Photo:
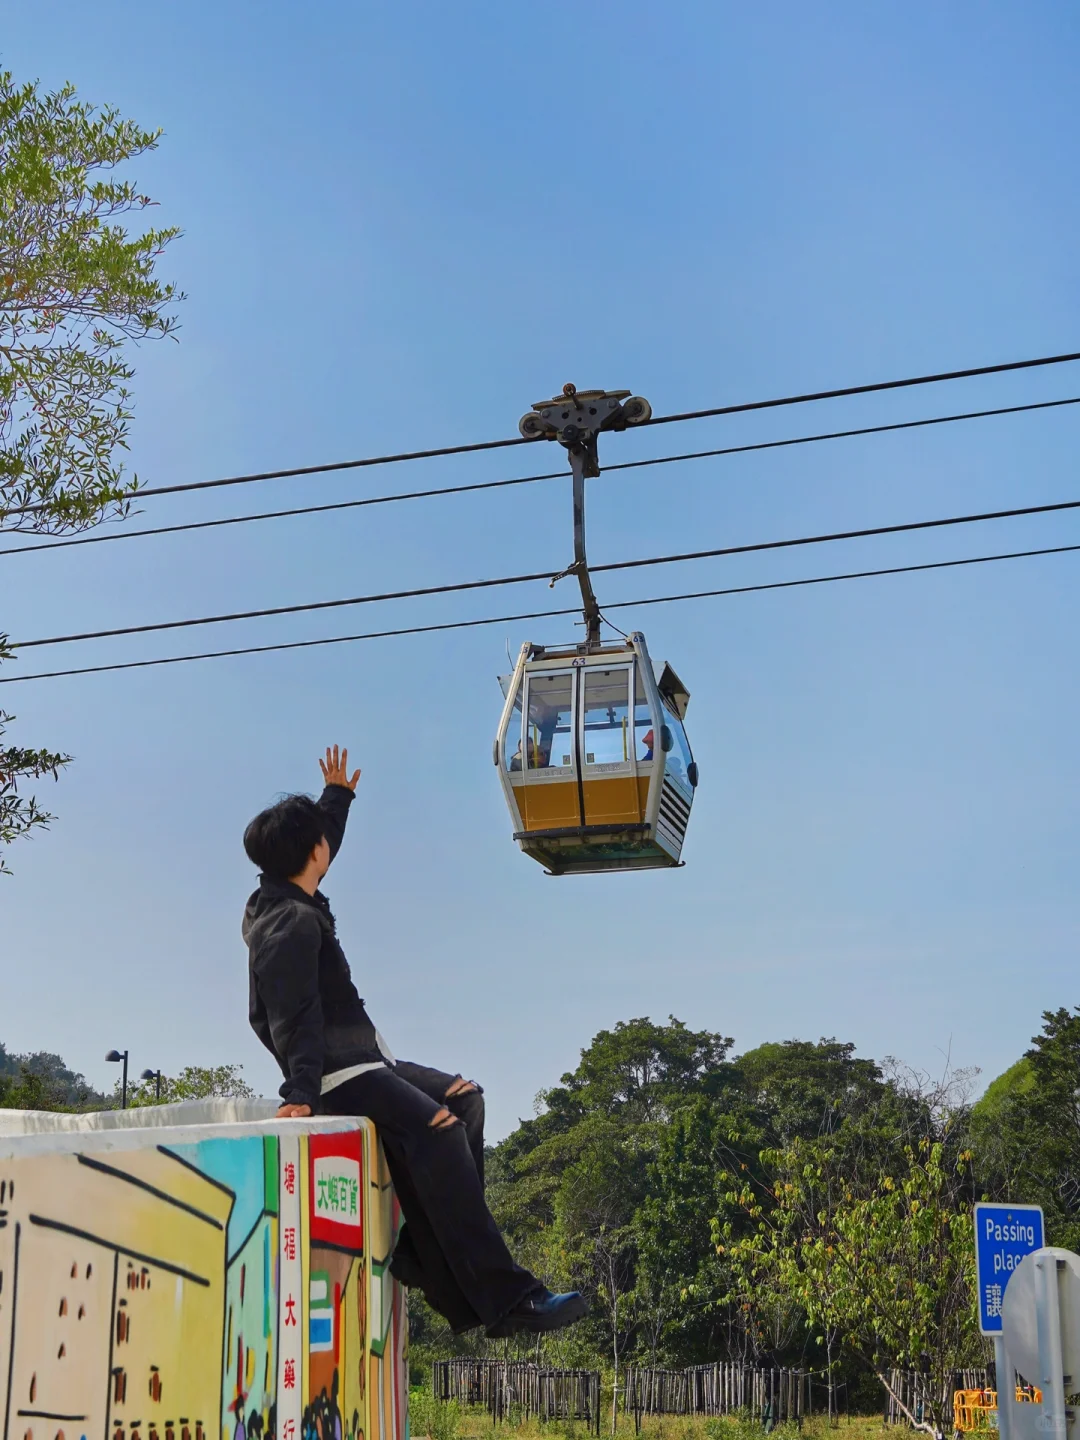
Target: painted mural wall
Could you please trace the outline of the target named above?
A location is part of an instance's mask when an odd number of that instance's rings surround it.
[[[407,1440],[407,1329],[404,1291],[388,1273],[399,1218],[383,1155],[370,1121],[304,1130],[301,1122],[244,1127],[238,1135],[225,1126],[128,1134],[121,1147],[97,1134],[68,1138],[51,1150],[43,1137],[6,1142],[0,1161],[0,1408],[3,1440]]]

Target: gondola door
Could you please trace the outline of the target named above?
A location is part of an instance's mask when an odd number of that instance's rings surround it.
[[[524,702],[524,735],[521,749],[524,783],[518,791],[524,830],[529,831],[576,827],[581,824],[578,758],[575,743],[575,714],[579,677],[575,669],[569,668],[531,670],[526,676]]]
[[[579,669],[578,734],[585,825],[636,825],[642,823],[647,795],[649,764],[639,776],[639,763],[645,733],[637,723],[633,663],[602,664],[586,663]]]

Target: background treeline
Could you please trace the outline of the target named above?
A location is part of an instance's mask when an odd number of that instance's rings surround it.
[[[971,1105],[974,1072],[946,1073],[941,1080],[856,1056],[854,1045],[831,1039],[769,1043],[734,1057],[732,1039],[682,1024],[633,1019],[597,1034],[575,1070],[537,1098],[536,1114],[489,1152],[489,1201],[519,1258],[555,1288],[581,1288],[592,1300],[591,1318],[535,1350],[553,1364],[597,1364],[618,1374],[629,1361],[680,1367],[724,1358],[813,1369],[833,1405],[868,1412],[880,1409],[889,1366],[922,1369],[932,1390],[945,1395],[948,1371],[987,1358],[975,1321],[971,1206],[979,1198],[1042,1203],[1050,1242],[1080,1249],[1080,1010],[1048,1012],[1030,1050]],[[411,1299],[416,1372],[436,1353],[501,1353],[507,1346],[471,1337],[455,1339],[418,1298]]]
[[[103,1093],[95,1090],[82,1075],[69,1069],[59,1055],[46,1052],[11,1054],[0,1042],[0,1107],[18,1109],[90,1109],[107,1108],[110,1102]]]
[[[95,1090],[81,1073],[73,1072],[58,1055],[45,1051],[20,1054],[12,1053],[0,1042],[0,1108],[76,1112],[121,1108],[121,1085],[119,1077],[111,1094]],[[226,1064],[217,1066],[187,1066],[175,1078],[162,1074],[160,1080],[141,1080],[136,1074],[129,1074],[127,1101],[129,1108],[211,1097],[252,1098],[256,1092],[243,1080],[241,1064]]]

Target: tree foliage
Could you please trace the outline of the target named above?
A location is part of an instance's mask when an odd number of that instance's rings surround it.
[[[12,1054],[0,1043],[0,1108],[39,1110],[79,1110],[101,1108],[107,1104],[106,1097],[91,1086],[82,1074],[72,1071],[57,1054],[46,1052]]]
[[[4,738],[8,725],[16,718],[0,708],[0,875],[10,874],[3,852],[8,845],[37,829],[47,827],[53,817],[39,805],[35,796],[22,793],[19,785],[49,777],[56,781],[61,768],[69,763],[70,756],[42,749],[32,750],[6,744]],[[0,663],[12,653],[0,634]]]
[[[827,1141],[794,1141],[785,1150],[765,1152],[763,1159],[772,1176],[767,1205],[749,1184],[734,1189],[728,1197],[755,1218],[755,1229],[731,1245],[732,1264],[745,1310],[752,1316],[786,1311],[795,1324],[800,1319],[825,1342],[831,1367],[833,1344],[841,1341],[891,1392],[890,1367],[921,1369],[928,1374],[929,1422],[908,1413],[911,1424],[942,1436],[948,1423],[952,1372],[980,1358],[974,1302],[974,1243],[970,1201],[963,1184],[969,1154],[953,1159],[943,1138],[924,1137],[916,1146],[906,1145],[892,1173],[868,1171],[846,1165],[844,1151]],[[716,1225],[717,1236],[730,1242],[733,1227]],[[904,1410],[901,1394],[890,1392]]]
[[[181,296],[154,275],[164,247],[180,232],[174,227],[130,233],[123,222],[154,204],[131,180],[116,177],[115,168],[156,148],[160,132],[146,131],[111,108],[99,110],[79,100],[72,85],[45,93],[33,82],[17,86],[10,72],[0,72],[0,521],[10,528],[52,531],[82,526],[122,509],[134,486],[124,483],[116,452],[127,444],[133,370],[123,353],[125,342],[170,334],[176,323],[168,308]]]
[[[131,343],[172,334],[176,324],[169,307],[183,297],[154,273],[163,249],[180,232],[174,227],[129,229],[127,223],[155,203],[116,168],[155,149],[160,132],[146,131],[111,108],[98,110],[78,99],[72,85],[48,93],[33,82],[17,85],[10,72],[0,70],[0,529],[53,533],[88,527],[105,517],[126,515],[138,480],[126,481],[119,455],[126,447],[132,413],[130,384],[134,373],[125,348]],[[13,717],[0,710],[0,849],[48,824],[51,817],[25,789],[26,783],[57,775],[71,757],[49,750],[8,745],[4,734]],[[7,636],[0,632],[0,662],[12,658]]]
[[[117,1080],[111,1097],[93,1089],[83,1075],[68,1068],[60,1056],[47,1052],[12,1054],[0,1043],[0,1108],[48,1110],[87,1110],[119,1108],[121,1101],[121,1082]],[[175,1078],[162,1074],[160,1098],[155,1080],[128,1080],[128,1108],[216,1097],[245,1099],[256,1098],[256,1092],[243,1078],[241,1064],[232,1063],[213,1066],[186,1066]]]
[[[1042,1204],[1051,1243],[1080,1250],[1080,1007],[1062,1007],[1043,1013],[1043,1029],[1024,1056],[991,1086],[972,1111],[972,1137],[980,1189],[1001,1200]]]
[[[255,1091],[243,1078],[241,1064],[225,1064],[216,1066],[187,1066],[175,1077],[161,1076],[159,1096],[156,1079],[140,1080],[128,1084],[128,1108],[137,1108],[149,1105],[175,1103],[187,1100],[211,1098],[255,1098]]]
[[[557,1363],[603,1362],[612,1370],[630,1360],[680,1366],[727,1358],[761,1364],[797,1365],[815,1371],[845,1403],[876,1407],[890,1367],[929,1366],[941,1394],[947,1370],[981,1355],[974,1327],[970,1213],[978,1193],[970,1153],[969,1075],[949,1073],[941,1080],[857,1055],[853,1044],[833,1038],[770,1042],[734,1056],[730,1039],[671,1019],[664,1025],[638,1018],[599,1032],[575,1069],[538,1097],[537,1111],[491,1152],[489,1198],[519,1257],[552,1285],[580,1287],[593,1302],[590,1318],[559,1343]]]

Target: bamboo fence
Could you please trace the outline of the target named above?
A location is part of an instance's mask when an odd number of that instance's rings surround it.
[[[679,1370],[640,1366],[627,1367],[624,1385],[624,1410],[634,1414],[636,1427],[640,1431],[642,1415],[669,1414],[715,1416],[743,1411],[770,1424],[788,1420],[800,1421],[810,1408],[810,1375],[801,1370],[751,1367],[737,1362],[718,1362]]]
[[[600,1418],[600,1372],[595,1370],[546,1368],[527,1362],[455,1358],[433,1362],[433,1394],[437,1400],[485,1406],[495,1423],[507,1418],[513,1408],[526,1419],[535,1416],[540,1420],[584,1420],[599,1436]]]

